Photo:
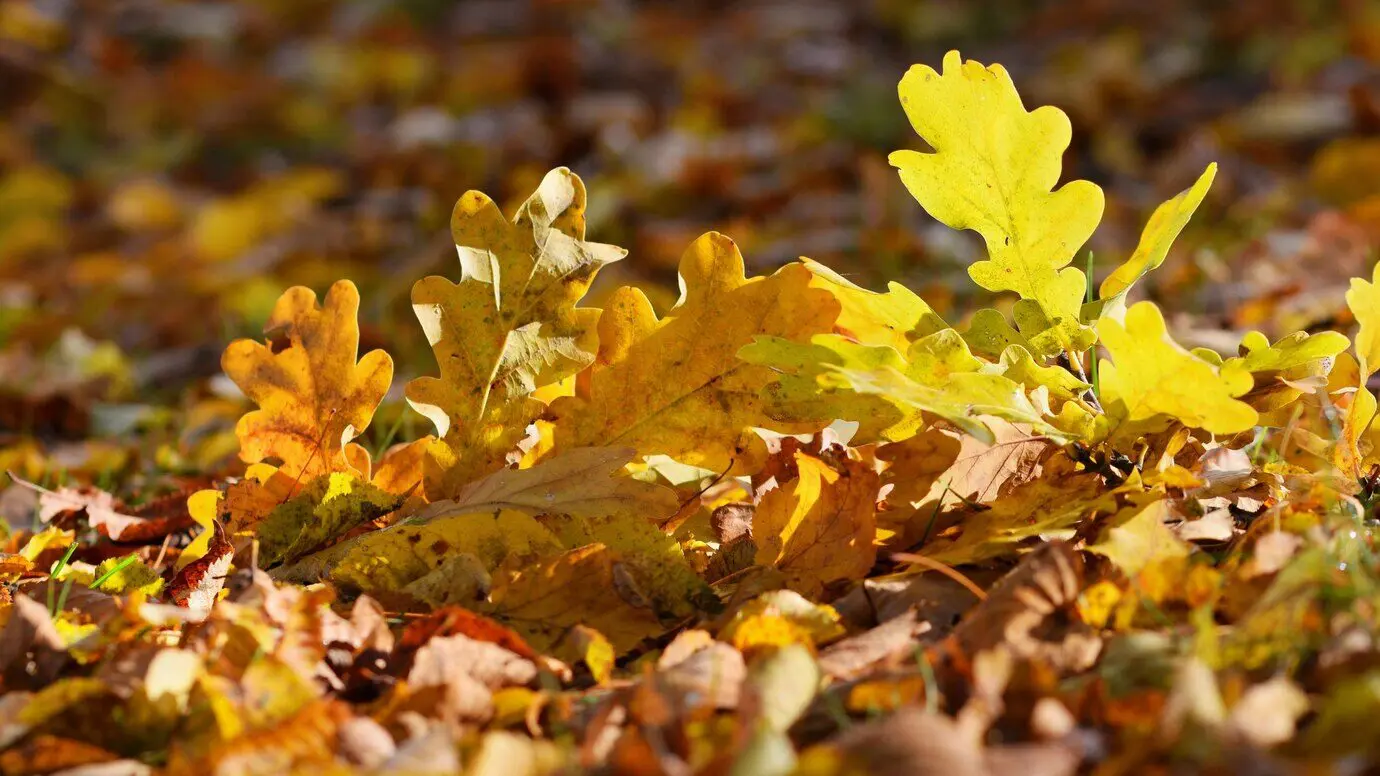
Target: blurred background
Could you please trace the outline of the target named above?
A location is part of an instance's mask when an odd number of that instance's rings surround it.
[[[1028,106],[1057,104],[1075,125],[1065,174],[1098,182],[1108,194],[1107,214],[1091,245],[1100,275],[1127,257],[1153,206],[1191,184],[1210,160],[1222,165],[1210,197],[1143,293],[1166,307],[1181,338],[1230,351],[1243,331],[1346,327],[1343,293],[1350,277],[1370,273],[1380,234],[1380,1],[1261,0],[1242,4],[1175,0],[931,1],[338,0],[0,0],[0,467],[104,471],[130,464],[129,433],[158,442],[146,455],[171,470],[202,471],[231,451],[238,403],[207,386],[229,338],[255,335],[280,291],[296,283],[322,291],[338,277],[355,279],[364,297],[365,347],[388,347],[402,380],[435,367],[407,303],[410,284],[427,273],[458,274],[447,226],[451,205],[467,189],[483,189],[511,212],[551,166],[569,165],[590,187],[589,237],[629,248],[629,258],[605,271],[594,297],[623,282],[643,285],[662,310],[674,302],[674,266],[693,237],[714,228],[735,238],[756,273],[806,254],[875,289],[894,278],[919,292],[953,323],[993,299],[966,278],[981,243],[935,224],[908,195],[885,160],[888,151],[919,145],[896,100],[895,83],[911,63],[938,65],[946,49],[1009,68]]]

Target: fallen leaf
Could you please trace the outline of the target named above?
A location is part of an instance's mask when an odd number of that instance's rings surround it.
[[[675,492],[662,486],[619,475],[620,470],[636,455],[632,448],[576,448],[548,457],[530,469],[500,469],[464,487],[455,498],[434,502],[407,520],[409,524],[426,522],[453,515],[507,509],[521,510],[536,515],[544,513],[591,517],[604,517],[617,514],[630,515],[655,522],[670,515],[679,505]]]
[[[418,281],[412,289],[412,306],[436,355],[441,376],[416,378],[407,385],[407,398],[412,407],[432,421],[442,442],[432,445],[426,491],[432,501],[452,497],[472,479],[499,468],[545,405],[530,395],[538,388],[574,374],[595,359],[597,310],[576,306],[601,267],[626,255],[622,248],[585,241],[586,195],[583,181],[564,167],[550,171],[510,223],[491,199],[479,191],[469,191],[458,200],[451,216],[451,229],[461,265],[460,283],[434,275]]]
[[[226,537],[224,529],[216,522],[205,554],[182,568],[167,586],[167,598],[179,606],[203,614],[211,610],[224,586],[234,555],[234,549]]]
[[[356,363],[359,339],[358,323],[359,293],[352,281],[342,280],[332,286],[320,307],[312,290],[299,286],[290,289],[280,297],[264,329],[269,332],[285,330],[290,346],[278,352],[263,343],[245,339],[232,342],[222,357],[222,369],[260,408],[243,416],[235,429],[241,443],[241,458],[250,463],[276,458],[286,476],[310,478],[324,473],[350,470],[344,447],[367,428],[375,410],[392,381],[393,365],[390,356],[381,350],[371,351]]]
[[[766,494],[758,505],[753,519],[754,537],[757,547],[756,564],[776,568],[785,574],[790,586],[810,598],[819,598],[833,583],[862,579],[875,562],[875,516],[879,477],[867,463],[844,459],[835,469],[816,458],[800,453],[795,453],[799,477]]]
[[[1183,349],[1168,336],[1162,314],[1152,303],[1142,302],[1127,309],[1124,325],[1108,318],[1100,320],[1097,329],[1104,348],[1112,355],[1112,361],[1102,360],[1100,367],[1101,396],[1110,425],[1107,435],[1115,442],[1167,427],[1172,420],[1216,434],[1234,433],[1254,426],[1258,416],[1254,409],[1235,398],[1245,394],[1252,388],[1251,374],[1238,367],[1219,367]]]
[[[603,545],[594,544],[565,552],[532,564],[512,564],[499,569],[494,573],[494,586],[483,612],[516,630],[537,650],[547,650],[556,645],[569,626],[586,624],[604,634],[620,654],[645,638],[662,632],[664,628],[650,608],[624,600],[616,581],[622,559]]]
[[[746,278],[743,259],[734,242],[713,231],[693,242],[680,262],[683,298],[664,318],[658,319],[644,293],[632,287],[620,288],[609,300],[599,322],[600,352],[594,365],[577,383],[576,396],[557,398],[550,407],[557,451],[595,444],[633,446],[642,455],[664,454],[684,463],[718,471],[750,472],[766,458],[765,446],[750,427],[766,427],[789,434],[815,431],[820,424],[781,424],[768,417],[760,391],[775,379],[770,369],[740,361],[737,352],[759,334],[801,340],[830,328],[838,314],[839,304],[826,292],[810,288],[812,274],[800,264],[788,265],[769,277]]]

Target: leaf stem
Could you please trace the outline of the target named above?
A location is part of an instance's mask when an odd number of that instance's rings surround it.
[[[1094,401],[1100,409],[1100,383],[1096,341],[1089,349],[1089,367]],[[1096,292],[1094,285],[1094,275],[1095,257],[1094,252],[1090,250],[1087,257],[1086,268],[1086,302],[1090,303],[1096,300]]]

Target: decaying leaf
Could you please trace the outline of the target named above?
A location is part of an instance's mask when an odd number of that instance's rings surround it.
[[[494,587],[484,612],[517,631],[537,650],[550,650],[571,626],[582,624],[594,628],[606,636],[617,651],[625,651],[643,639],[664,631],[660,620],[644,601],[637,601],[618,580],[623,571],[621,557],[603,545],[593,544],[563,553],[534,564],[514,564],[499,569],[494,576]]]

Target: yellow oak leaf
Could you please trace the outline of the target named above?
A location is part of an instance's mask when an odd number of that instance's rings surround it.
[[[986,67],[951,50],[944,58],[942,74],[925,65],[914,65],[899,83],[899,98],[915,131],[934,149],[933,154],[907,150],[893,152],[889,159],[910,192],[931,215],[951,228],[977,230],[986,243],[989,259],[972,264],[968,273],[979,286],[991,291],[1014,291],[1037,309],[1017,310],[1017,320],[1038,321],[1040,332],[1052,345],[1039,348],[1044,355],[1059,349],[1085,350],[1092,342],[1091,332],[1078,322],[1086,287],[1083,272],[1066,265],[1095,229],[1103,212],[1103,194],[1095,184],[1076,179],[1053,191],[1060,177],[1062,157],[1071,139],[1071,125],[1065,113],[1048,105],[1027,113],[1007,71],[999,65]]]
[[[656,615],[631,587],[620,555],[601,544],[592,544],[532,563],[513,562],[496,571],[489,602],[480,608],[483,612],[518,632],[534,650],[548,651],[555,647],[573,626],[583,625],[601,632],[619,654],[628,650],[645,638],[662,633],[665,629]]]
[[[820,263],[803,258],[802,262],[815,275],[810,287],[827,290],[842,306],[833,331],[851,340],[875,346],[889,345],[903,354],[914,340],[949,327],[923,299],[899,283],[890,282],[885,293],[875,292],[858,286]]]
[[[1028,339],[1011,326],[1006,317],[1000,310],[985,308],[974,312],[968,327],[962,334],[963,338],[973,352],[994,360],[999,358],[1011,345],[1017,345],[1028,351],[1034,349]]]
[[[1355,338],[1355,351],[1361,366],[1363,380],[1380,368],[1380,264],[1377,264],[1371,281],[1353,277],[1345,298],[1350,309],[1359,324],[1359,330]]]
[[[344,279],[334,284],[319,307],[314,291],[298,285],[281,295],[271,314],[265,332],[284,330],[290,346],[275,353],[269,345],[246,339],[232,341],[222,356],[222,369],[260,408],[241,417],[236,429],[241,445],[241,458],[250,463],[278,458],[286,476],[311,478],[322,473],[351,470],[345,451],[347,444],[367,428],[393,377],[392,359],[382,350],[373,350],[357,361],[359,332],[357,318],[360,296],[353,282]]]
[[[1095,309],[1084,308],[1084,317],[1089,320],[1103,315],[1120,320],[1125,316],[1125,297],[1136,282],[1163,263],[1174,241],[1186,225],[1206,195],[1214,179],[1217,167],[1213,162],[1206,169],[1193,186],[1158,206],[1145,226],[1137,246],[1130,258],[1105,278],[1099,288],[1099,299],[1091,304]]]
[[[1018,344],[1011,344],[1001,353],[1000,362],[1003,375],[1013,381],[1022,384],[1030,391],[1043,387],[1050,398],[1065,401],[1070,401],[1080,398],[1092,385],[1079,379],[1063,367],[1038,363],[1030,351]]]
[[[1253,383],[1250,373],[1236,364],[1223,364],[1221,368],[1184,349],[1169,337],[1162,314],[1153,303],[1142,302],[1129,307],[1123,324],[1107,317],[1100,320],[1097,327],[1101,342],[1113,359],[1100,361],[1101,398],[1109,420],[1105,434],[1116,442],[1130,440],[1142,434],[1165,429],[1174,421],[1217,434],[1235,433],[1252,427],[1257,421],[1257,411],[1237,398],[1251,390]]]
[[[939,416],[978,438],[990,440],[991,435],[980,415],[1033,424],[1050,433],[1059,433],[1042,420],[1042,409],[1032,402],[1024,387],[973,355],[959,333],[950,328],[914,340],[903,357],[892,348],[860,345],[834,334],[816,335],[808,344],[761,336],[739,353],[744,360],[774,368],[779,379],[764,391],[768,411],[775,419],[827,423],[835,419],[859,422],[855,444],[881,440],[898,441],[913,435],[924,421],[923,411]]]
[[[793,456],[800,476],[765,494],[758,505],[753,520],[753,535],[757,545],[756,564],[775,568],[783,573],[791,588],[810,598],[819,598],[832,583],[862,579],[873,566],[876,556],[876,501],[880,484],[879,475],[865,462],[844,460],[837,470],[813,456],[797,453]]]
[[[658,319],[645,295],[635,288],[621,287],[610,299],[599,321],[600,350],[596,363],[579,377],[575,396],[558,398],[550,405],[556,451],[598,444],[634,447],[642,455],[663,454],[689,464],[719,471],[750,472],[766,457],[765,445],[750,428],[765,427],[785,433],[806,433],[820,429],[818,422],[779,422],[768,416],[761,390],[775,378],[771,369],[739,360],[737,352],[759,334],[799,341],[832,328],[840,306],[828,292],[810,287],[814,275],[801,264],[790,264],[769,277],[745,278],[743,258],[732,240],[713,231],[700,237],[687,249],[680,263],[681,299],[665,318]]]
[[[620,247],[585,241],[586,191],[580,179],[564,167],[549,172],[510,223],[490,198],[475,190],[460,197],[450,221],[461,267],[460,283],[434,275],[418,281],[412,289],[412,305],[438,360],[440,377],[420,377],[407,384],[408,403],[434,423],[441,440],[431,446],[426,491],[432,500],[450,497],[473,478],[499,468],[546,405],[531,395],[537,389],[577,373],[595,358],[599,310],[576,306],[601,267],[626,255]]]
[[[1171,559],[1187,558],[1193,547],[1180,538],[1165,524],[1171,515],[1169,502],[1159,497],[1147,504],[1135,504],[1122,510],[1108,520],[1108,528],[1099,540],[1088,545],[1087,550],[1106,557],[1128,575],[1134,576],[1156,563]],[[1154,493],[1146,497],[1155,497]]]
[[[1251,374],[1254,387],[1240,399],[1263,413],[1277,412],[1274,419],[1262,414],[1259,425],[1286,425],[1292,412],[1279,412],[1290,405],[1303,394],[1325,389],[1328,376],[1336,356],[1346,350],[1350,343],[1345,336],[1335,332],[1327,331],[1314,334],[1298,332],[1282,337],[1273,344],[1260,332],[1249,332],[1242,340],[1240,347],[1241,356],[1224,360],[1220,366],[1224,369],[1239,368]]]
[[[551,456],[529,469],[501,469],[473,482],[458,493],[455,498],[434,502],[408,519],[407,523],[422,523],[452,515],[506,509],[517,509],[534,515],[543,513],[562,514],[584,517],[603,517],[617,514],[634,516],[640,520],[659,522],[671,516],[680,507],[676,493],[668,487],[617,474],[636,454],[632,448],[621,447],[574,448]]]
[[[500,510],[494,512],[457,515],[419,525],[402,525],[365,534],[344,545],[313,556],[316,562],[294,572],[293,576],[309,576],[308,570],[319,566],[329,570],[331,578],[337,582],[372,594],[401,591],[439,566],[448,558],[461,554],[473,555],[488,570],[496,569],[509,556],[529,559],[561,551],[563,547],[555,536],[528,514],[514,510]]]

